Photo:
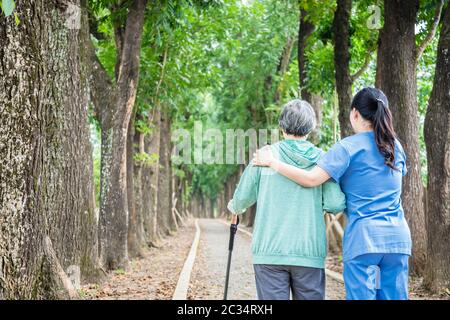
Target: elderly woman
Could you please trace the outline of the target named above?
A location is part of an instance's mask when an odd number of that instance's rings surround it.
[[[302,186],[313,187],[331,179],[339,183],[347,198],[347,207],[346,211],[347,221],[343,244],[344,278],[347,300],[399,300],[408,299],[408,260],[411,253],[411,234],[403,212],[401,199],[402,187],[402,177],[407,173],[405,152],[395,133],[392,116],[387,98],[383,92],[376,88],[368,87],[359,91],[353,98],[349,120],[356,133],[339,141],[321,158],[316,167],[308,171],[278,160],[271,155],[270,149],[258,153],[253,164],[268,166]]]
[[[232,200],[228,203],[228,209],[234,214],[240,214],[257,201],[257,208],[254,227],[252,251],[258,298],[264,300],[289,300],[291,290],[294,299],[311,299],[320,300],[325,298],[325,260],[327,252],[325,226],[323,212],[337,213],[345,210],[345,197],[338,184],[331,182],[312,188],[304,188],[268,167],[257,167],[250,164],[243,173]],[[279,121],[285,139],[271,146],[272,152],[279,160],[302,169],[310,170],[315,167],[323,152],[305,139],[314,128],[316,123],[314,111],[308,102],[300,100],[293,100],[284,106]]]

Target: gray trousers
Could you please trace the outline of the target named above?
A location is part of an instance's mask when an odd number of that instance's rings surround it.
[[[254,264],[257,292],[259,300],[289,300],[291,291],[294,300],[325,300],[325,269],[296,266],[274,265]]]

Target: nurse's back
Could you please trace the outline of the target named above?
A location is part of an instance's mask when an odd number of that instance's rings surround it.
[[[410,254],[411,244],[410,232],[404,216],[401,200],[402,176],[406,174],[406,165],[405,154],[400,142],[396,141],[395,150],[395,169],[391,168],[385,164],[385,159],[378,149],[373,131],[366,131],[346,138],[336,143],[327,155],[319,163],[319,167],[323,163],[333,179],[340,183],[341,187],[347,198],[347,206],[346,210],[348,221],[344,239],[344,258],[349,259],[368,252],[380,252],[387,253],[392,252]]]
[[[393,218],[403,217],[403,211],[401,205],[401,200],[402,176],[406,174],[405,154],[400,143],[396,140],[395,161],[396,170],[389,167],[384,164],[385,159],[380,153],[376,144],[373,131],[358,133],[339,142],[348,154],[349,158],[349,166],[347,170],[340,179],[341,186],[346,193],[347,197],[350,197],[348,211],[352,220],[362,219],[367,218],[385,220],[390,220]]]

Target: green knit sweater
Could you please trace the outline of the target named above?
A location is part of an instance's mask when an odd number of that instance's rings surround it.
[[[240,214],[257,201],[257,207],[253,233],[252,251],[254,264],[261,264],[284,265],[324,268],[327,251],[326,246],[326,232],[324,220],[324,212],[337,213],[345,210],[345,197],[338,184],[329,181],[320,186],[312,188],[305,188],[277,173],[273,169],[266,167],[257,167],[250,164],[245,170],[235,191],[233,198],[228,205],[228,209],[235,214]],[[310,171],[324,152],[307,141],[299,140],[285,140],[271,146],[273,154],[282,161]]]

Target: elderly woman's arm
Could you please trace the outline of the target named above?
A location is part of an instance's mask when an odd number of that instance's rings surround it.
[[[315,187],[320,185],[330,179],[330,175],[326,171],[321,168],[317,166],[309,171],[302,169],[296,167],[283,162],[275,158],[272,153],[270,149],[265,147],[259,150],[254,154],[253,165],[260,166],[268,166],[282,175],[301,185],[305,187]]]
[[[324,210],[329,213],[336,214],[342,212],[346,207],[346,198],[339,185],[333,181],[329,180],[322,185],[322,205]]]
[[[252,206],[257,200],[258,189],[260,170],[260,168],[256,167],[251,164],[249,164],[245,170],[234,193],[233,198],[229,202],[227,207],[230,212],[236,215],[244,213],[248,207]]]

